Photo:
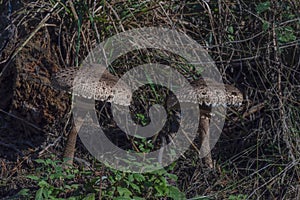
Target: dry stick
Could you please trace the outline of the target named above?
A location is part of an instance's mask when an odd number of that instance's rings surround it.
[[[14,167],[10,172],[10,174],[7,178],[8,180],[15,175],[18,171],[18,169],[22,168],[22,164],[26,161],[28,161],[30,157],[28,156],[22,157],[23,159],[22,161],[19,161],[19,159],[17,159],[17,163]]]
[[[62,139],[62,136],[59,136],[54,142],[46,146],[43,150],[38,153],[39,157],[40,156],[51,147],[56,145],[59,141],[60,140]]]
[[[265,102],[261,102],[263,103],[258,103],[258,104],[253,106],[244,113],[243,112],[242,118],[244,119],[249,116],[255,113],[260,111],[261,110],[265,107]],[[238,117],[234,118],[234,121],[237,121],[238,119]]]
[[[198,148],[190,138],[187,133],[183,130],[182,130],[184,135],[187,139],[191,145],[198,153],[200,156],[200,150]]]

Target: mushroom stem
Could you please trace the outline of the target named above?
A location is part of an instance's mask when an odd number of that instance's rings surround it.
[[[213,168],[213,163],[210,150],[210,139],[209,130],[210,118],[205,114],[201,112],[200,113],[199,129],[198,133],[199,132],[201,140],[201,148],[205,154],[207,154],[204,158],[204,162],[209,168]]]
[[[72,119],[72,126],[70,131],[68,135],[67,142],[64,151],[63,158],[68,160],[65,161],[67,165],[73,165],[74,156],[76,149],[76,144],[78,133],[84,122],[85,117],[83,116],[87,113],[85,112],[79,108],[77,108],[78,114],[77,112],[76,119],[73,114]],[[85,105],[84,102],[77,102],[77,104],[80,108],[81,105],[83,109],[85,109]],[[76,126],[77,124],[77,128]]]
[[[71,131],[69,133],[64,153],[63,158],[67,159],[66,164],[72,165],[73,163],[75,151],[77,137],[78,133],[75,126],[74,122],[73,122]]]

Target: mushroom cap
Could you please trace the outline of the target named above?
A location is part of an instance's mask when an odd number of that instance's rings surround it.
[[[205,106],[213,107],[218,106],[240,106],[243,100],[243,96],[241,92],[235,87],[231,85],[226,84],[222,84],[207,78],[203,79],[204,78],[191,82],[192,90],[186,90],[186,89],[179,91],[180,96],[176,98],[178,98],[181,102],[186,103],[196,103]],[[170,99],[170,105],[174,104],[174,99]]]
[[[112,102],[112,100],[118,93],[118,98],[113,102],[119,105],[129,105],[132,97],[132,92],[128,85],[117,77],[113,75],[102,66],[99,68],[92,67],[91,69],[85,70],[70,68],[62,70],[54,76],[54,84],[60,88],[69,91],[76,91],[75,95],[81,96],[89,99],[94,98],[96,100]],[[190,83],[194,90],[183,90],[179,92],[180,96],[178,98],[181,102],[196,103],[205,106],[241,106],[243,99],[243,95],[237,88],[231,85],[219,83],[207,78],[202,78]],[[99,75],[99,70],[104,70],[100,78]],[[115,86],[119,80],[118,88]]]
[[[70,68],[62,70],[55,74],[53,81],[53,85],[61,89],[71,92],[73,91],[74,95],[80,96],[85,98],[90,99],[94,98],[96,100],[112,102],[113,97],[115,97],[118,93],[118,98],[113,102],[119,105],[123,105],[126,106],[130,105],[132,94],[130,89],[126,83],[110,73],[106,68],[101,66],[102,67],[98,68],[93,67],[88,69],[82,69]],[[102,74],[98,71],[104,70]],[[117,81],[121,82],[116,86],[115,85],[119,82]]]
[[[241,92],[235,87],[232,85],[225,84],[219,83],[210,79],[200,79],[198,80],[191,83],[191,84],[194,89],[195,94],[196,92],[198,102],[207,106],[221,106],[219,105],[228,106],[239,106],[241,105],[243,100],[243,96]]]

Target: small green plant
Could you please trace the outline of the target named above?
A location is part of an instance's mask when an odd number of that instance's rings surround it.
[[[141,153],[142,152],[147,153],[151,152],[154,148],[154,144],[153,144],[152,140],[148,140],[147,138],[143,138],[138,141],[134,141],[135,145]]]
[[[109,187],[102,191],[103,197],[104,199],[108,198],[128,200],[133,199],[143,199],[151,197],[152,198],[157,198],[168,197],[174,199],[185,199],[185,195],[175,186],[169,184],[169,181],[173,181],[173,182],[177,180],[177,176],[173,174],[169,173],[164,169],[158,170],[151,173],[140,174],[138,173],[127,173],[111,169],[111,174],[108,178],[110,185]]]
[[[137,114],[136,115],[136,116],[138,120],[143,126],[147,125],[148,122],[146,117],[145,116],[145,115],[139,113]]]
[[[275,22],[277,41],[278,39],[279,44],[283,44],[295,41],[297,38],[296,33],[297,35],[296,27],[298,26],[293,23],[288,23],[292,25],[288,26],[280,24],[286,24],[286,21],[297,22],[297,15],[293,14],[290,6],[283,2],[278,2],[278,3],[280,7],[284,8],[282,11],[280,20],[282,20],[282,22],[277,21]],[[271,11],[272,10],[271,3],[270,1],[260,2],[256,7],[256,10],[257,14],[261,16],[262,18],[260,18],[262,21],[262,27],[263,31],[267,31],[269,28],[271,24],[270,22],[264,19],[263,19],[263,14]],[[273,8],[273,12],[275,12],[274,10]]]
[[[297,38],[295,34],[295,30],[292,27],[288,26],[287,27],[279,28],[277,29],[278,35],[278,39],[281,44],[284,43],[286,43],[291,42],[296,40]]]
[[[36,173],[25,176],[36,184],[35,187],[22,189],[16,196],[19,197],[38,200],[51,199],[57,200],[62,199],[77,199],[94,200],[99,195],[103,199],[123,199],[121,200],[133,199],[137,200],[142,199],[146,199],[150,197],[159,198],[185,199],[185,195],[173,184],[177,181],[177,176],[168,172],[168,170],[173,170],[175,163],[174,163],[166,169],[162,169],[149,173],[142,174],[136,173],[126,173],[111,168],[105,175],[95,177],[91,171],[79,170],[72,167],[65,167],[63,162],[53,159],[54,155],[52,158],[42,159],[38,159],[34,161],[40,166],[36,169]],[[85,180],[80,185],[78,180]],[[99,166],[103,169],[102,165]],[[135,164],[133,161],[131,164]]]
[[[231,26],[227,27],[228,36],[227,34],[229,41],[234,41],[234,30],[233,26]]]
[[[42,159],[38,159],[34,161],[40,166],[36,170],[36,174],[28,175],[26,177],[34,181],[37,184],[38,190],[35,192],[32,191],[31,193],[29,189],[22,189],[18,194],[19,196],[28,197],[34,195],[36,200],[51,199],[64,199],[67,194],[79,193],[79,184],[74,183],[75,176],[79,174],[79,170],[70,167],[68,168],[64,167],[62,162],[51,159],[55,156],[52,156],[52,158]],[[68,199],[76,199],[75,196]],[[72,195],[67,195],[70,196]]]

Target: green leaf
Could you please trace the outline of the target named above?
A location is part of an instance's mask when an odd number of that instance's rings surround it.
[[[77,189],[79,188],[79,184],[73,184],[72,183],[71,188],[76,189]]]
[[[294,35],[294,31],[292,27],[285,27],[283,31],[279,34],[278,38],[279,42],[284,43],[295,41],[298,38]]]
[[[262,13],[270,9],[271,3],[270,5],[270,1],[265,1],[267,2],[263,2],[259,4],[256,6],[256,10],[258,14]]]
[[[47,158],[45,163],[49,165],[52,164],[50,165],[55,165],[56,163],[52,160],[48,158],[48,160]]]
[[[169,174],[166,174],[169,178],[175,181],[179,180],[178,179],[177,175],[168,173]]]
[[[66,200],[75,200],[80,199],[80,197],[70,197]],[[57,200],[56,198],[55,200]],[[62,200],[64,200],[63,198]]]
[[[55,168],[55,171],[58,172],[62,173],[63,169],[61,165],[57,165]]]
[[[186,199],[185,194],[181,192],[178,188],[174,186],[170,186],[169,189],[168,197],[169,197],[175,200],[181,200]]]
[[[72,189],[70,185],[65,185],[64,188],[70,190]]]
[[[140,193],[141,191],[139,186],[131,182],[132,183],[129,183],[132,188]]]
[[[160,186],[156,185],[154,187],[157,192],[156,196],[164,196],[165,194],[164,189],[166,189]]]
[[[21,190],[16,194],[19,196],[27,196],[30,194],[28,193],[30,190],[25,188]]]
[[[136,173],[134,174],[133,175],[134,179],[138,181],[138,182],[142,182],[145,181],[145,176],[141,174]]]
[[[37,159],[34,161],[40,164],[45,164],[46,163],[44,159]]]
[[[27,175],[26,177],[33,180],[37,181],[41,179],[37,176],[33,175]]]
[[[133,174],[129,174],[128,176],[128,180],[129,182],[133,182],[134,181],[134,177]]]
[[[233,26],[229,26],[227,29],[228,33],[233,34],[234,33],[234,29]]]
[[[70,175],[66,175],[65,178],[66,179],[71,179],[75,178],[75,175],[71,174]]]
[[[40,188],[37,192],[35,196],[35,200],[43,200],[44,198],[43,199],[44,188]]]
[[[61,174],[50,174],[49,178],[52,180],[61,178],[62,177],[64,176]]]
[[[48,187],[49,185],[46,181],[42,180],[38,183],[38,187],[39,185],[42,189],[44,187]]]
[[[126,188],[121,187],[117,187],[117,190],[120,195],[121,196],[126,197],[130,197],[130,195],[132,195],[131,191],[130,191]]]

